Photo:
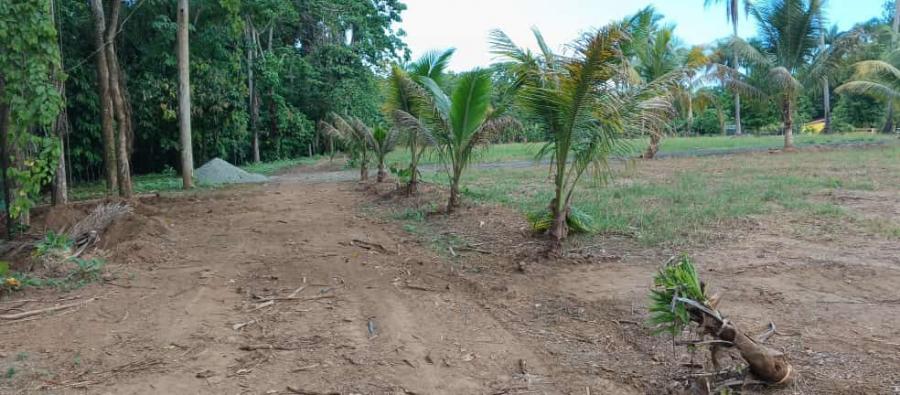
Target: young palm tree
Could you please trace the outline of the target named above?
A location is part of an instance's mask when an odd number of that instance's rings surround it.
[[[327,122],[323,120],[319,122],[319,127],[325,135],[331,137],[340,142],[352,157],[359,161],[360,171],[360,181],[367,181],[369,176],[368,169],[369,156],[368,155],[370,148],[375,145],[371,130],[367,127],[358,119],[352,117],[348,120],[336,114],[330,114],[331,121]]]
[[[554,170],[554,197],[549,208],[552,218],[548,231],[555,241],[554,248],[558,249],[569,232],[568,222],[575,189],[587,170],[594,169],[593,174],[601,178],[608,173],[606,163],[611,153],[618,150],[623,132],[640,130],[644,123],[661,123],[670,110],[669,98],[665,96],[667,88],[680,77],[675,75],[646,84],[632,85],[630,69],[621,48],[629,43],[628,23],[616,23],[584,36],[573,45],[575,52],[571,57],[558,56],[545,49],[543,56],[537,56],[515,45],[503,32],[497,31],[491,34],[494,53],[505,58],[518,75],[521,86],[519,94],[521,107],[540,121],[549,134],[549,141],[540,153],[552,156],[551,166]]]
[[[657,29],[654,27],[645,41],[635,43],[636,55],[635,70],[642,83],[651,83],[661,78],[665,78],[680,68],[680,61],[676,52],[677,44],[674,35],[674,27],[669,26]],[[646,151],[643,155],[643,159],[653,159],[659,150],[659,146],[666,129],[660,125],[648,125],[650,137],[650,142]],[[678,87],[674,84],[669,88],[676,92]]]
[[[387,99],[385,107],[385,111],[398,127],[400,123],[396,118],[398,110],[417,118],[418,101],[425,93],[423,84],[426,79],[440,86],[445,85],[446,70],[454,52],[453,48],[441,52],[433,51],[427,53],[415,62],[405,67],[394,65],[387,84]],[[417,190],[419,173],[418,168],[419,161],[429,143],[426,136],[421,135],[415,130],[400,129],[403,133],[402,141],[408,148],[410,152],[410,163],[407,171],[409,179],[407,185],[407,191],[414,194]]]
[[[388,154],[394,150],[399,136],[398,130],[394,128],[387,128],[383,126],[376,126],[374,130],[371,132],[373,145],[372,149],[376,156],[377,165],[378,169],[377,174],[377,182],[382,182],[387,178],[387,173],[385,170],[385,159]]]
[[[461,75],[452,93],[448,96],[435,81],[423,77],[424,84],[428,90],[428,94],[420,99],[428,104],[418,108],[419,118],[398,109],[396,118],[403,129],[415,130],[417,134],[429,136],[435,141],[441,157],[445,163],[450,181],[450,195],[447,208],[450,213],[460,206],[459,187],[462,174],[474,158],[474,152],[479,146],[490,142],[490,138],[516,122],[508,117],[493,118],[491,109],[492,87],[491,74],[484,70],[475,70]]]
[[[704,5],[708,7],[714,4],[725,3],[727,21],[733,26],[733,39],[739,38],[738,32],[739,28],[740,6],[742,2],[739,0],[704,0]],[[734,134],[742,135],[741,110],[741,97],[740,92],[734,91],[734,116],[736,129]],[[737,50],[732,51],[732,63],[731,67],[736,70],[740,68],[740,58]],[[744,0],[743,2],[745,14],[749,12],[752,5],[752,0]]]
[[[795,150],[793,140],[794,114],[796,110],[798,97],[803,87],[799,77],[809,65],[818,46],[821,26],[822,8],[822,0],[773,0],[763,5],[751,7],[750,12],[758,22],[760,31],[760,44],[757,48],[739,39],[734,39],[731,44],[734,50],[756,66],[766,69],[768,74],[768,83],[765,89],[780,107],[783,124],[784,138],[784,150],[789,151]]]

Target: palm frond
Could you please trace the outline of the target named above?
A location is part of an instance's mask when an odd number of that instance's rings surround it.
[[[836,93],[852,93],[864,95],[870,95],[884,100],[889,99],[896,99],[900,98],[900,91],[898,91],[893,88],[877,82],[864,80],[849,81],[836,89]]]
[[[900,69],[885,61],[879,60],[868,60],[859,62],[854,65],[856,72],[855,78],[884,78],[888,80],[900,80]]]
[[[654,284],[650,294],[650,304],[648,309],[650,313],[650,324],[657,327],[657,333],[668,333],[675,335],[679,333],[691,322],[690,315],[686,306],[686,300],[704,307],[708,302],[704,287],[700,280],[692,260],[685,254],[669,261],[662,267],[654,278]]]
[[[522,123],[516,118],[509,116],[502,116],[500,117],[490,119],[483,123],[475,133],[473,137],[473,142],[476,144],[486,144],[492,141],[497,136],[509,129],[514,128],[522,129]]]
[[[476,70],[461,75],[452,95],[449,116],[449,121],[456,139],[461,142],[467,139],[476,132],[486,119],[490,108],[492,83],[489,74],[483,70]]]
[[[802,89],[802,85],[792,74],[788,69],[779,66],[771,69],[769,72],[769,81],[771,82],[782,91],[787,92],[790,94],[794,94],[798,91]]]

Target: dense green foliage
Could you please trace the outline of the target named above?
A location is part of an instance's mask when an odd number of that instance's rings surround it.
[[[54,173],[59,156],[59,141],[52,133],[51,126],[62,106],[62,100],[55,83],[64,77],[59,71],[60,58],[56,29],[54,25],[50,0],[29,0],[24,1],[0,3],[0,90],[1,118],[5,116],[4,125],[8,125],[8,129],[3,131],[7,146],[3,152],[13,159],[13,165],[6,170],[4,180],[16,188],[9,205],[10,215],[16,219],[30,209],[39,196],[43,185],[49,183]]]
[[[332,111],[353,115],[370,122],[381,118],[377,70],[388,61],[406,59],[407,49],[401,39],[403,33],[392,28],[406,6],[396,0],[381,0],[372,2],[308,0],[286,1],[195,0],[191,2],[191,65],[194,154],[198,165],[216,156],[239,164],[252,160],[252,134],[248,67],[252,68],[259,105],[260,159],[267,161],[294,158],[324,151],[326,144],[316,133],[315,123]],[[133,168],[136,173],[159,171],[178,164],[177,83],[175,45],[176,3],[163,0],[140,0],[123,4],[118,48],[134,115]],[[63,53],[70,77],[67,83],[69,97],[68,110],[73,126],[69,149],[74,179],[97,180],[102,172],[99,106],[92,58],[92,18],[86,1],[62,1],[60,5]],[[257,57],[249,60],[247,52],[254,52]]]

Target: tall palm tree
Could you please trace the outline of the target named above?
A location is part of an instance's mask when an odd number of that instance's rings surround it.
[[[725,3],[726,18],[733,28],[733,38],[739,38],[739,22],[741,3],[746,14],[750,12],[749,11],[752,6],[752,0],[743,0],[743,2],[739,0],[704,0],[705,7],[709,7],[715,4]],[[734,94],[735,109],[734,107],[735,128],[736,126],[735,135],[742,135],[741,110],[741,95],[737,90]],[[736,71],[740,66],[740,59],[738,51],[732,51],[732,66]]]
[[[492,97],[492,82],[490,73],[484,70],[476,70],[460,75],[453,92],[449,96],[436,82],[424,76],[422,80],[428,91],[426,96],[420,98],[425,105],[417,109],[420,114],[418,118],[401,110],[396,110],[396,118],[404,129],[416,131],[417,134],[429,136],[435,142],[441,158],[445,163],[450,183],[450,195],[447,207],[447,212],[453,212],[460,204],[459,195],[460,191],[459,187],[462,174],[474,158],[473,154],[480,145],[487,144],[493,136],[515,123],[511,118],[505,117],[496,118],[492,117],[491,101]]]
[[[803,88],[800,77],[809,67],[819,43],[822,13],[822,0],[772,0],[765,4],[751,7],[750,13],[757,20],[760,32],[758,48],[738,38],[731,42],[733,49],[754,66],[764,68],[768,74],[767,86],[763,88],[779,106],[783,124],[784,148],[787,152],[795,150],[793,139],[794,117],[797,106],[797,100]]]
[[[499,30],[492,33],[493,52],[506,59],[508,66],[517,73],[520,84],[519,98],[522,108],[536,118],[549,133],[549,141],[540,152],[551,157],[551,167],[554,173],[554,196],[549,208],[552,219],[548,232],[555,241],[554,248],[558,249],[569,232],[568,222],[575,189],[587,169],[595,169],[594,175],[602,178],[608,174],[607,160],[612,153],[621,147],[621,137],[627,131],[641,130],[642,124],[662,122],[670,107],[669,101],[665,94],[669,85],[680,76],[675,75],[647,84],[630,84],[631,70],[621,48],[629,44],[628,22],[612,24],[584,36],[573,45],[575,53],[567,57],[559,56],[546,49],[537,55],[514,44],[510,38]]]
[[[636,60],[634,66],[636,73],[640,78],[640,82],[646,84],[666,77],[680,68],[680,61],[676,52],[678,45],[674,36],[674,27],[666,26],[649,32],[645,39],[635,43]],[[647,125],[650,136],[650,141],[647,149],[643,156],[644,159],[653,159],[658,152],[660,143],[665,132],[665,128],[658,125]],[[677,85],[673,85],[669,88],[676,91]]]
[[[430,51],[416,61],[406,66],[394,65],[387,82],[387,98],[385,106],[385,111],[398,127],[400,122],[395,119],[397,110],[418,117],[416,100],[424,95],[424,85],[425,78],[440,86],[445,85],[446,71],[455,49],[449,49],[444,51]],[[418,134],[416,130],[403,129],[402,141],[408,148],[410,152],[410,164],[407,170],[408,174],[407,191],[412,194],[417,191],[419,173],[418,168],[419,161],[428,145],[428,141],[425,136]]]

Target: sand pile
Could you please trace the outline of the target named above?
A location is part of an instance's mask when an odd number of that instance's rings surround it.
[[[195,176],[198,182],[202,184],[222,184],[245,183],[256,183],[268,181],[268,178],[262,175],[247,172],[219,158],[215,158],[210,161],[195,171]]]

